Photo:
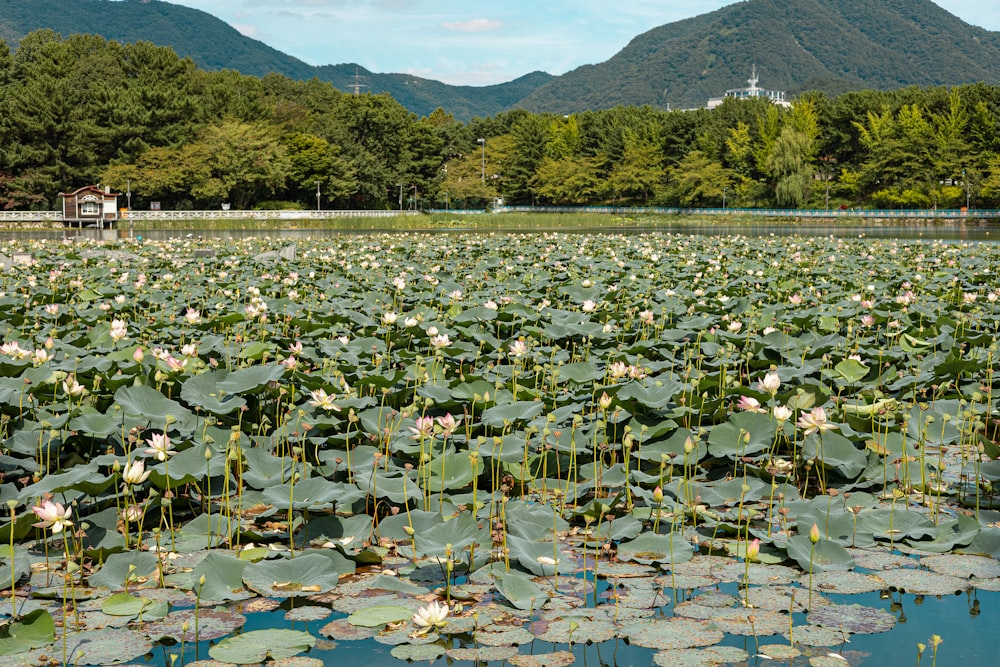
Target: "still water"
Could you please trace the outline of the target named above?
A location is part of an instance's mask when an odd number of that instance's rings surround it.
[[[827,595],[830,601],[839,604],[858,604],[889,611],[896,619],[896,626],[888,632],[879,634],[853,634],[847,642],[831,647],[799,647],[817,656],[835,654],[844,658],[843,666],[906,667],[932,664],[929,640],[933,634],[941,637],[936,664],[941,667],[994,667],[998,661],[995,620],[1000,612],[1000,593],[974,591],[941,597],[901,594]],[[596,644],[586,645],[554,644],[537,640],[533,644],[521,646],[520,653],[536,655],[571,650],[577,658],[575,664],[599,667],[636,667],[652,665],[655,651],[630,645],[621,638]],[[407,663],[390,656],[391,647],[372,640],[327,642],[322,641],[305,655],[320,660],[326,665],[362,663],[367,667],[401,667]],[[787,645],[788,640],[779,635],[754,637],[727,636],[721,645],[735,646],[746,651],[750,658],[745,662],[728,664],[747,666],[806,666],[810,659],[804,656],[791,660],[770,659],[758,646]],[[347,615],[335,612],[321,621],[294,622],[284,619],[289,607],[287,601],[282,608],[272,612],[248,614],[244,631],[278,628],[300,630],[321,638],[320,629],[329,622]],[[157,647],[147,663],[167,667],[172,664],[171,654],[180,654],[180,646],[164,647]],[[508,665],[505,661],[472,662],[442,658],[428,664],[473,667]],[[185,647],[184,662],[208,658],[209,642],[198,645]],[[466,635],[445,640],[448,647],[471,647],[475,644]],[[736,585],[722,585],[718,590],[738,595]],[[656,612],[662,617],[672,616],[671,608],[669,604]],[[928,645],[921,661],[917,661],[918,643]],[[804,615],[795,613],[796,625],[807,622]],[[179,655],[174,665],[180,667]]]
[[[206,230],[148,229],[134,232],[135,238],[153,240],[184,239],[242,239],[264,237],[289,240],[389,233],[444,233],[448,234],[521,233],[535,232],[640,234],[653,232],[696,235],[789,236],[850,238],[854,237],[994,242],[1000,240],[1000,223],[981,223],[962,225],[918,224],[861,226],[857,225],[803,224],[709,224],[663,223],[639,225],[630,221],[620,224],[580,227],[551,227],[501,228],[487,224],[471,226],[438,226],[423,228],[352,228],[226,229]],[[63,230],[28,230],[24,231],[0,231],[0,239],[19,240],[62,239]],[[116,233],[112,230],[106,232],[109,240],[114,240]],[[126,239],[128,230],[120,230]]]

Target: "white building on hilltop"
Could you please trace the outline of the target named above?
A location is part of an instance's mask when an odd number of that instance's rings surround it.
[[[778,105],[789,107],[792,104],[785,99],[785,91],[769,90],[758,87],[759,78],[756,71],[756,65],[754,62],[751,78],[747,80],[749,87],[731,89],[727,90],[724,97],[714,98],[709,99],[707,105],[708,109],[713,109],[722,104],[726,98],[748,99],[753,98],[763,97]]]

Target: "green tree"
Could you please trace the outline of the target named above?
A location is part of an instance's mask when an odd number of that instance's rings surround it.
[[[563,205],[577,205],[594,204],[600,201],[606,194],[606,184],[599,174],[603,162],[598,158],[566,158],[556,159],[547,156],[542,161],[536,173],[533,186],[538,195],[554,204]]]
[[[699,150],[692,150],[669,173],[668,195],[674,202],[686,207],[719,206],[727,189],[732,185],[732,172],[718,161],[710,159],[705,153]]]
[[[808,161],[811,141],[803,132],[790,125],[782,130],[772,148],[765,165],[768,172],[775,181],[775,198],[779,206],[800,207],[808,200],[813,176],[812,168]]]

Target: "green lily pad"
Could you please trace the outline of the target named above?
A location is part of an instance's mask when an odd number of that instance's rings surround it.
[[[549,599],[549,595],[526,575],[515,571],[503,573],[494,573],[496,589],[515,607],[524,610],[541,608]]]
[[[0,626],[0,656],[8,656],[26,652],[32,649],[46,646],[54,641],[55,627],[53,619],[49,612],[41,609],[29,612],[22,617]]]
[[[243,581],[247,586],[264,596],[281,598],[313,595],[331,590],[337,585],[340,575],[333,562],[325,556],[317,553],[308,553],[297,557],[247,564],[243,572]]]
[[[377,627],[393,623],[397,623],[410,620],[414,613],[411,609],[405,607],[395,606],[379,606],[378,605],[364,608],[351,614],[347,619],[350,624],[365,627]]]
[[[669,564],[681,563],[690,559],[693,555],[693,548],[684,538],[677,534],[659,535],[648,532],[642,534],[634,540],[619,545],[618,556],[620,560],[636,562],[646,564],[654,563]]]
[[[813,545],[808,535],[796,535],[788,540],[787,549],[789,556],[795,560],[804,571],[821,572],[832,570],[847,570],[854,567],[854,561],[849,552],[839,544],[831,540],[821,539]]]
[[[555,644],[562,643],[577,643],[581,644],[600,643],[614,638],[616,634],[616,626],[610,621],[593,620],[582,618],[576,619],[569,618],[548,622],[539,622],[533,629],[538,639]]]
[[[437,644],[404,644],[392,648],[390,654],[395,658],[412,662],[415,661],[425,661],[432,662],[445,654],[445,649]]]
[[[159,561],[155,554],[148,552],[129,552],[110,555],[99,571],[90,576],[89,581],[92,586],[102,587],[117,590],[147,586],[157,586],[158,582],[155,574],[157,570]]]
[[[260,662],[268,658],[275,659],[290,657],[308,650],[316,644],[316,638],[307,632],[285,629],[269,629],[253,631],[225,639],[209,649],[209,655],[216,660],[241,664]]]

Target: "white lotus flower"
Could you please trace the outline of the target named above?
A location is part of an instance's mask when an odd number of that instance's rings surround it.
[[[447,605],[434,601],[427,605],[418,609],[413,616],[413,623],[419,627],[418,631],[422,634],[443,626],[447,623],[447,617],[449,613],[449,609]]]

